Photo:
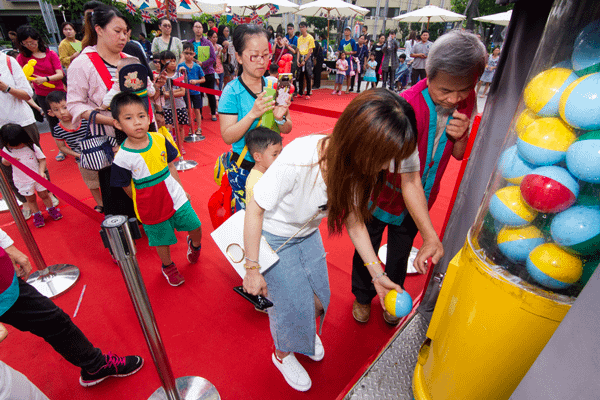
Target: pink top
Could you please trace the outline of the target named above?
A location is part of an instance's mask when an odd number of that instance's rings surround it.
[[[345,72],[348,68],[348,61],[346,60],[338,59],[336,63],[337,73],[338,74],[345,74]]]
[[[213,47],[215,47],[215,51],[217,54],[215,65],[214,67],[215,73],[219,74],[224,73],[224,69],[221,60],[222,45],[217,44]]]
[[[59,58],[57,54],[51,50],[47,50],[46,57],[42,58],[30,57],[26,57],[22,54],[17,55],[17,60],[22,67],[26,65],[30,59],[35,59],[37,62],[34,68],[34,74],[41,77],[45,77],[55,75],[57,70],[62,70],[62,66]],[[40,96],[46,96],[51,92],[56,90],[65,91],[62,80],[49,82],[57,87],[53,88],[50,88],[43,85],[38,85],[34,83],[33,85],[35,93]]]
[[[73,60],[69,67],[67,77],[67,107],[73,118],[73,124],[78,125],[81,119],[82,113],[102,107],[104,97],[109,90],[106,86],[90,59],[86,54],[92,52],[96,52],[96,46],[87,46],[78,57]],[[104,125],[107,135],[114,136],[114,128],[110,125]],[[101,111],[101,115],[111,116],[110,111]]]

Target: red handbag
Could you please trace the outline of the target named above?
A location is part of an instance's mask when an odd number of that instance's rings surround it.
[[[232,189],[226,174],[222,178],[220,188],[214,193],[213,193],[209,199],[208,204],[209,215],[214,229],[216,229],[232,215],[231,201],[232,197]]]

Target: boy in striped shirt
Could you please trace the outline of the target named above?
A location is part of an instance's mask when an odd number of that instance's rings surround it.
[[[68,110],[66,104],[67,104],[66,93],[62,91],[55,91],[48,94],[46,100],[50,108],[48,114],[59,119],[59,124],[55,126],[52,132],[52,136],[57,140],[59,150],[66,154],[74,156],[78,164],[81,153],[81,141],[85,138],[88,127],[88,120],[82,119],[78,126],[72,123],[72,116]],[[96,203],[94,209],[98,212],[103,212],[103,203],[100,188],[98,171],[86,169],[79,166],[79,170],[86,185],[90,191]],[[109,137],[109,141],[114,148],[118,145],[114,138]]]
[[[149,245],[155,247],[162,262],[162,272],[171,286],[178,286],[185,282],[171,258],[170,247],[178,241],[173,230],[188,231],[187,244],[188,244],[187,259],[192,264],[197,262],[200,254],[202,233],[200,220],[191,205],[189,194],[185,192],[173,162],[177,157],[177,150],[163,135],[148,131],[150,123],[146,105],[142,99],[133,93],[121,92],[114,97],[110,106],[115,126],[127,134],[127,138],[116,155],[111,168],[111,186],[122,187],[133,200],[136,214],[143,226],[149,241]]]

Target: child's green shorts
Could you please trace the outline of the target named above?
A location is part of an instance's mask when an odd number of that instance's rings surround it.
[[[167,220],[157,224],[149,225],[143,224],[144,229],[148,237],[150,246],[167,246],[175,244],[177,241],[174,230],[188,232],[198,228],[201,226],[201,222],[193,209],[190,202],[188,200],[176,211],[174,215]]]

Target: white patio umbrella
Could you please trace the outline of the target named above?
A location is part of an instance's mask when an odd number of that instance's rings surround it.
[[[347,3],[342,0],[317,0],[313,2],[301,5],[295,14],[306,16],[328,18],[328,43],[329,41],[329,20],[345,17],[352,17],[358,15],[365,15],[370,12],[368,9],[357,6],[350,3]]]
[[[211,14],[221,14],[226,12],[226,7],[225,0],[204,0],[200,1],[192,0],[175,0],[177,7],[177,14],[193,14],[197,13],[202,14],[202,13]],[[137,9],[149,11],[153,11],[160,7],[156,0],[131,0]],[[162,5],[166,4],[168,0],[157,0]],[[126,4],[128,0],[117,0]]]
[[[274,0],[267,2],[264,0],[231,0],[227,2],[227,6],[230,7],[232,14],[236,14],[242,16],[248,16],[254,12],[255,12],[259,15],[265,15],[271,11],[271,5],[275,5],[278,9],[276,13],[281,13],[294,12],[298,10],[299,5],[287,0]]]
[[[393,18],[393,20],[397,20],[405,22],[427,22],[427,29],[429,27],[430,22],[447,22],[460,21],[466,19],[466,16],[461,14],[455,13],[433,5],[429,5],[424,7]]]
[[[490,23],[498,25],[506,26],[509,24],[512,14],[512,10],[510,10],[505,12],[494,14],[476,18],[474,18],[475,21]]]

